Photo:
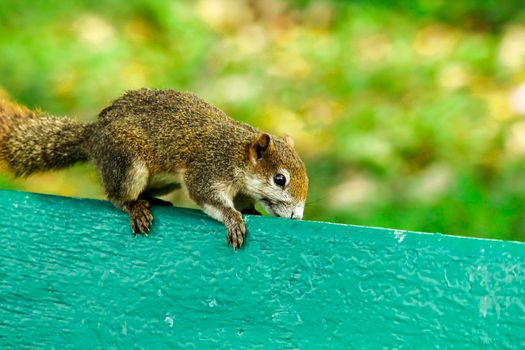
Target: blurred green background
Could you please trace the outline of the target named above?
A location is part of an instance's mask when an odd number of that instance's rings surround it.
[[[306,219],[525,241],[525,6],[522,1],[405,1],[279,1],[274,0],[128,1],[0,1],[0,83],[17,101],[59,115],[68,115],[83,121],[94,120],[98,112],[126,90],[142,87],[173,88],[195,92],[236,118],[273,133],[292,135],[309,171],[311,192],[306,210]],[[0,187],[73,196],[104,198],[103,192],[90,165],[79,165],[67,170],[20,179],[0,176]],[[192,205],[179,193],[174,199],[178,205]]]

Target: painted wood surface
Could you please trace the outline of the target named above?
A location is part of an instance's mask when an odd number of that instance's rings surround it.
[[[249,233],[246,246],[236,252],[226,246],[224,227],[196,210],[154,207],[155,222],[150,236],[132,238],[126,215],[104,201],[68,198],[0,190],[0,348],[108,349],[113,348],[137,349],[208,348],[233,348],[450,349],[525,349],[525,243],[484,240],[394,230],[250,216],[245,217]]]

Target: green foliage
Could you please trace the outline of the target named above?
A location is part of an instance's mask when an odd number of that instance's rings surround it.
[[[519,88],[525,81],[525,10],[520,1],[464,1],[456,3],[439,1],[382,2],[358,1],[235,1],[219,0],[183,1],[117,1],[23,2],[13,0],[0,2],[0,84],[21,103],[85,120],[93,120],[100,110],[125,90],[141,87],[167,87],[195,92],[239,119],[275,133],[293,135],[308,165],[311,184],[310,201],[305,214],[310,219],[508,239],[525,240],[525,215],[522,209],[525,197],[525,125],[522,120],[525,95]],[[81,167],[13,182],[2,176],[0,187],[82,196],[104,196],[91,167]],[[188,204],[187,200],[177,197],[178,203]]]

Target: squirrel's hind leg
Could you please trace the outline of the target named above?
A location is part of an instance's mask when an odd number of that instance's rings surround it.
[[[135,159],[126,152],[116,147],[112,147],[110,152],[101,150],[95,154],[99,155],[93,161],[98,171],[109,200],[117,207],[128,213],[130,220],[131,230],[136,234],[140,233],[144,234],[148,234],[153,218],[150,209],[151,204],[148,199],[140,197],[147,187],[149,180],[149,171],[145,163],[139,159]]]

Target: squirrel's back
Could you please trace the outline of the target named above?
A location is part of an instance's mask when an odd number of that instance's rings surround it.
[[[142,152],[146,149],[153,150],[157,154],[153,158],[144,153],[144,157],[160,162],[168,159],[170,164],[148,164],[152,168],[159,168],[159,171],[168,171],[170,167],[185,168],[188,161],[196,162],[208,160],[212,157],[233,164],[233,158],[240,158],[244,153],[240,149],[252,141],[258,130],[248,125],[234,120],[216,107],[193,94],[169,89],[163,90],[145,88],[127,92],[99,113],[98,128],[107,129],[109,125],[118,134],[126,134],[126,139],[133,139],[142,144],[136,148]],[[225,163],[226,168],[231,167]]]
[[[234,120],[228,116],[221,110],[197,96],[188,92],[182,92],[170,89],[157,89],[144,88],[140,89],[128,91],[123,95],[117,99],[109,106],[101,111],[99,115],[99,122],[105,123],[121,119],[143,123],[149,120],[156,125],[166,119],[170,122],[189,124],[193,124],[196,126],[207,126],[240,127],[255,130],[254,128],[246,124],[242,124]]]

